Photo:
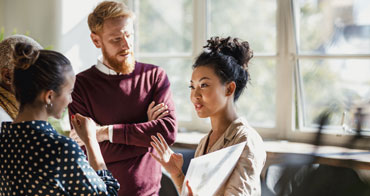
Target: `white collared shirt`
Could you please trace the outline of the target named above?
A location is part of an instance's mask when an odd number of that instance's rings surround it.
[[[96,68],[103,73],[109,75],[121,75],[121,73],[118,73],[111,69],[107,66],[103,64],[103,57],[101,56],[99,57],[98,57],[97,61]],[[112,144],[113,141],[113,125],[108,125],[108,128],[109,140]]]
[[[103,73],[107,74],[108,75],[122,75],[122,73],[118,73],[111,69],[106,65],[102,62],[104,61],[103,56],[99,56],[97,60],[96,68]]]

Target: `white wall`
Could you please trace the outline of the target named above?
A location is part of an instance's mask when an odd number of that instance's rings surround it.
[[[55,21],[57,20],[57,16],[54,14],[56,5],[56,1],[44,0],[34,0],[30,1],[24,0],[1,0],[1,14],[0,16],[2,19],[0,26],[5,27],[5,35],[11,35],[15,31],[20,34],[28,34],[36,40],[40,42],[43,46],[54,45],[56,44],[56,29],[57,24]]]
[[[100,50],[96,49],[90,39],[90,32],[87,23],[87,16],[101,0],[0,0],[0,27],[5,27],[5,35],[11,35],[15,28],[19,34],[25,34],[27,33],[45,47],[52,46],[52,49],[60,52],[67,56],[71,61],[76,73],[88,68],[95,63],[97,58],[100,54]]]

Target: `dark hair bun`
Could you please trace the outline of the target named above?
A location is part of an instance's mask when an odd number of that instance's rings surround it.
[[[250,49],[249,44],[247,41],[241,41],[237,38],[230,38],[232,37],[222,38],[215,36],[217,37],[213,37],[209,40],[207,40],[207,45],[203,47],[211,51],[209,52],[216,53],[221,53],[225,55],[232,56],[243,69],[247,70],[249,61],[253,56],[253,51]]]
[[[32,45],[25,43],[17,43],[14,47],[13,59],[15,66],[16,69],[20,69],[25,70],[35,63],[39,56],[40,51],[32,46]]]

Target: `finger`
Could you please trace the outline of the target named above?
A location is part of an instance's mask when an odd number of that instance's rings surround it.
[[[157,135],[159,138],[161,142],[162,143],[165,150],[169,148],[169,147],[163,136],[159,133],[157,133]]]
[[[155,102],[153,101],[149,104],[148,109],[149,110],[151,110],[155,104]]]
[[[163,103],[161,103],[152,108],[153,111],[156,111],[163,107],[165,107],[165,104]]]
[[[161,150],[162,154],[164,153],[165,149],[163,145],[158,139],[157,137],[153,136],[151,136],[152,139],[160,150]]]
[[[162,156],[163,155],[163,151],[158,147],[159,146],[154,143],[154,142],[150,142],[151,145],[158,153],[159,154]]]
[[[76,115],[72,115],[71,117],[71,121],[72,125],[75,129],[78,128],[79,128],[79,123],[78,125],[77,120],[75,116]]]
[[[69,137],[73,139],[74,138],[78,135],[76,134],[78,133],[74,132],[71,131],[69,135]]]
[[[76,141],[79,146],[84,146],[85,144],[81,141]]]
[[[159,119],[159,117],[162,113],[166,111],[167,107],[168,106],[165,106],[160,108],[154,112],[152,118],[156,120],[157,119]]]
[[[77,133],[73,133],[75,134],[71,134],[70,137],[75,140],[78,141],[76,140],[80,140],[80,139]]]
[[[193,196],[193,193],[191,188],[189,184],[189,182],[187,179],[186,184],[186,185],[188,189],[188,196]]]
[[[180,160],[183,159],[183,155],[180,153],[173,153],[172,156],[176,159]]]
[[[152,116],[153,112],[154,112],[153,108],[155,103],[153,100],[148,107],[147,111],[148,117],[149,119],[153,119]]]
[[[158,157],[155,155],[151,153],[149,154],[157,161],[162,164],[162,160]]]
[[[157,119],[155,120],[160,119],[168,115],[169,113],[169,111],[167,110],[165,111],[160,115],[156,118]]]
[[[69,137],[71,137],[71,135],[76,134],[76,133],[75,129],[71,129],[69,133]]]

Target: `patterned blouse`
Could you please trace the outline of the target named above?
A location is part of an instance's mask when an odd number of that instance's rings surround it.
[[[3,122],[0,134],[0,196],[5,195],[76,195],[80,196],[87,195],[117,195],[118,190],[120,185],[108,170],[103,170],[95,171],[90,166],[83,152],[76,142],[67,137],[59,135],[53,127],[47,121],[28,121],[19,123]]]

